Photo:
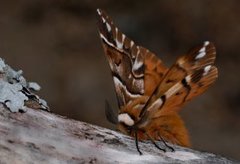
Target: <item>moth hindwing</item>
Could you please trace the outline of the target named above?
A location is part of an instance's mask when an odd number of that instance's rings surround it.
[[[155,54],[147,49],[138,45],[119,30],[114,24],[110,17],[102,10],[97,10],[98,18],[98,28],[104,51],[110,67],[117,97],[119,109],[117,117],[115,116],[108,103],[106,103],[106,114],[108,119],[113,123],[117,124],[119,130],[126,134],[135,137],[137,150],[141,154],[138,144],[138,140],[143,140],[147,139],[152,141],[155,146],[162,151],[166,151],[165,149],[158,146],[155,141],[161,140],[167,148],[174,150],[165,141],[184,146],[190,146],[188,134],[183,122],[177,111],[187,102],[193,98],[203,93],[216,79],[218,74],[217,69],[214,65],[216,54],[215,46],[212,43],[207,41],[192,49],[184,55],[178,58],[171,68],[167,68]]]

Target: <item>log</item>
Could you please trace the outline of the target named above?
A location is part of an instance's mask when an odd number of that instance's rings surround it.
[[[148,141],[140,142],[140,148],[144,155],[139,155],[136,149],[134,140],[132,138],[111,130],[97,126],[63,117],[41,110],[28,109],[26,113],[13,113],[1,106],[0,111],[0,134],[1,138],[0,143],[0,163],[3,164],[16,163],[20,164],[43,163],[52,163],[50,164],[67,163],[73,164],[82,163],[214,163],[218,164],[223,163],[235,163],[235,162],[221,156],[205,152],[201,152],[177,146],[173,146],[175,150],[174,152],[169,151],[165,153],[157,149]],[[162,142],[158,142],[159,146],[163,146]]]
[[[0,111],[0,164],[30,164],[34,163],[38,164],[47,163],[55,164],[64,163],[74,164],[85,163],[169,163],[237,163],[236,161],[230,160],[224,157],[210,153],[198,151],[173,145],[175,152],[169,151],[165,153],[153,146],[151,142],[147,141],[139,143],[143,155],[139,155],[136,149],[134,140],[130,137],[109,129],[74,120],[48,112],[49,110],[45,101],[37,96],[32,90],[39,90],[40,86],[35,83],[28,83],[22,75],[22,71],[14,71],[10,66],[6,65],[2,59],[0,59]],[[160,141],[156,143],[161,147],[165,145]]]

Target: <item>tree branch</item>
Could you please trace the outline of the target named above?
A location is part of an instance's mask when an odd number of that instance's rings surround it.
[[[162,152],[154,147],[150,142],[140,142],[140,148],[144,155],[140,156],[136,149],[135,144],[133,139],[129,137],[114,131],[82,122],[69,119],[40,110],[28,109],[26,113],[12,113],[2,107],[0,109],[0,134],[1,138],[0,143],[0,163],[52,163],[50,164],[59,163],[217,163],[235,163],[223,157],[209,153],[195,151],[190,149],[174,146],[176,152]],[[163,144],[158,141],[159,146]]]

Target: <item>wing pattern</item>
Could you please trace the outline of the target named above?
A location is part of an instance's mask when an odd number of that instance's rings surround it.
[[[119,30],[103,10],[97,9],[99,19],[98,24],[99,32],[102,43],[111,71],[113,79],[119,107],[118,116],[115,115],[107,101],[106,104],[106,115],[110,122],[117,124],[119,130],[135,138],[137,150],[141,154],[138,144],[138,139],[150,139],[155,146],[160,150],[165,151],[156,144],[153,140],[162,140],[167,148],[174,149],[167,145],[164,140],[184,146],[190,146],[188,134],[183,122],[177,112],[182,106],[195,97],[203,93],[216,79],[218,75],[218,71],[215,65],[216,51],[213,43],[207,41],[192,49],[184,55],[178,58],[173,66],[168,69],[156,55],[147,49],[138,45]]]
[[[97,12],[98,12],[99,20],[98,25],[99,29],[100,37],[102,41],[105,53],[107,57],[111,70],[116,92],[118,101],[118,104],[120,108],[125,105],[129,102],[144,95],[150,95],[155,87],[158,85],[160,80],[168,69],[162,64],[161,60],[156,57],[156,55],[149,51],[149,50],[135,44],[135,42],[130,39],[124,34],[113,24],[112,20],[108,17],[104,11],[98,9]]]

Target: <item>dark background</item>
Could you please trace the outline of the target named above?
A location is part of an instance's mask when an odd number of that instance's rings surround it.
[[[195,99],[182,110],[181,114],[190,132],[193,148],[216,153],[240,160],[240,78],[239,74],[240,64],[240,1],[234,0],[223,1],[217,0],[211,0],[194,1],[190,0],[180,1],[175,0],[149,1],[131,1],[126,0],[116,1],[104,0],[100,1],[88,0],[50,0],[46,1],[38,0],[11,0],[0,2],[0,55],[9,64],[16,69],[22,69],[26,78],[30,81],[37,81],[42,87],[40,94],[49,104],[53,112],[79,120],[110,128],[115,128],[106,121],[104,113],[104,101],[106,97],[117,110],[113,84],[97,31],[96,8],[101,8],[107,11],[119,28],[137,43],[146,47],[154,52],[169,66],[174,62],[178,55],[184,54],[193,46],[207,40],[214,42],[217,50],[217,57],[216,64],[219,70],[219,77],[215,85],[208,90],[205,94]]]

